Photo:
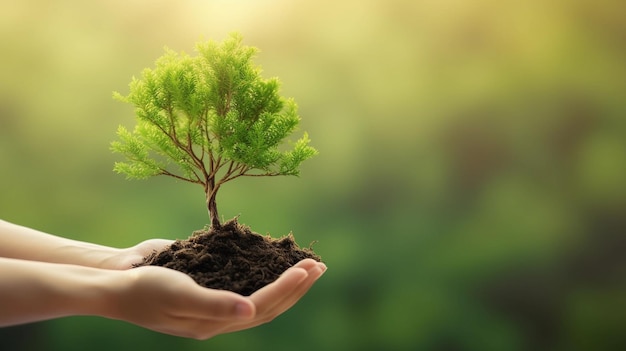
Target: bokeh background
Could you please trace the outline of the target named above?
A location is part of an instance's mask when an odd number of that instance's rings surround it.
[[[300,245],[316,241],[315,248],[330,270],[295,307],[268,325],[202,342],[163,335],[121,322],[95,317],[75,317],[0,329],[2,350],[620,350],[626,345],[626,2],[619,0],[470,0],[184,0],[132,0],[80,1],[4,0],[0,14],[0,215],[3,219],[71,238],[124,248],[151,237],[184,238],[208,222],[201,188],[164,178],[130,182],[112,172],[112,163],[120,158],[108,151],[118,125],[134,126],[133,108],[110,98],[114,90],[124,94],[131,79],[163,53],[164,46],[189,53],[198,40],[221,40],[234,30],[242,33],[246,44],[261,48],[257,60],[266,77],[279,76],[284,96],[293,97],[300,106],[301,131],[307,131],[320,155],[304,164],[301,178],[242,179],[224,186],[218,200],[223,217],[237,216],[257,232],[281,236],[293,231]]]

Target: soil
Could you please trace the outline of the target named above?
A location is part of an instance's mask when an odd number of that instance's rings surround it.
[[[247,296],[275,280],[287,269],[303,259],[308,257],[320,262],[320,257],[309,248],[300,248],[296,243],[292,234],[276,239],[253,232],[246,226],[239,224],[236,218],[222,224],[220,228],[216,230],[212,228],[195,231],[187,240],[178,240],[161,252],[155,252],[145,258],[143,263],[137,266],[150,265],[161,266],[177,270],[187,274],[191,277],[200,285],[208,288],[232,291]]]

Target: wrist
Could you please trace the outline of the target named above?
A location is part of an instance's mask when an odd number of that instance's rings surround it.
[[[92,314],[115,320],[128,320],[129,311],[136,307],[137,300],[133,301],[136,293],[136,288],[138,276],[136,270],[132,269],[126,270],[101,270],[105,274],[96,282],[96,289],[98,292],[96,300],[97,304],[90,312]],[[150,294],[150,291],[146,291],[145,294]],[[148,297],[149,295],[144,296],[144,298]]]
[[[83,266],[69,265],[58,265],[63,272],[48,283],[53,296],[56,295],[56,299],[60,301],[59,305],[64,306],[62,312],[66,315],[81,315],[102,316],[107,317],[111,314],[111,310],[114,305],[116,294],[115,286],[122,276],[119,271],[109,270]]]
[[[26,323],[74,315],[92,315],[107,316],[112,315],[116,293],[115,287],[121,272],[74,265],[50,263],[15,259],[0,258],[0,270],[3,276],[0,282],[0,301],[11,301],[4,305],[0,314],[0,326]]]
[[[79,298],[83,298],[82,311],[77,311],[77,314],[97,316],[114,319],[121,319],[120,308],[119,310],[120,299],[123,295],[124,289],[128,285],[129,278],[125,271],[104,269],[88,268],[86,270],[93,270],[91,278],[86,278],[82,281],[83,289],[87,289],[88,293],[78,292]]]

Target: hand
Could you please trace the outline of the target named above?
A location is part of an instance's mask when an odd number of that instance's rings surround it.
[[[156,251],[160,251],[172,244],[175,240],[159,239],[151,239],[142,242],[132,247],[121,249],[116,249],[116,253],[107,257],[98,267],[106,269],[124,270],[132,268],[137,264],[141,263],[145,257]]]
[[[286,311],[298,302],[308,291],[320,276],[325,272],[327,268],[325,264],[317,262],[311,259],[306,259],[301,261],[283,273],[279,279],[252,294],[249,298],[256,305],[256,314],[253,320],[236,322],[219,331],[216,335],[247,329],[270,322],[278,316]]]
[[[199,286],[187,275],[176,271],[160,267],[146,266],[124,271],[130,279],[123,279],[120,287],[114,288],[115,292],[109,318],[124,320],[162,333],[198,339],[207,339],[220,334],[251,328],[269,322],[295,304],[310,288],[313,284],[326,270],[326,266],[311,259],[305,259],[283,273],[279,279],[247,297],[228,291],[209,289]]]

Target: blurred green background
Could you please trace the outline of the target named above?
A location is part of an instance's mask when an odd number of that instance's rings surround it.
[[[118,125],[134,126],[133,108],[110,98],[113,90],[126,94],[129,80],[163,53],[163,46],[191,53],[196,40],[222,40],[230,31],[242,32],[246,44],[261,48],[257,61],[266,77],[279,76],[284,96],[293,97],[300,106],[301,132],[307,130],[320,155],[304,164],[301,178],[242,179],[226,185],[217,197],[223,217],[237,216],[257,232],[281,236],[292,230],[301,246],[317,240],[315,247],[330,270],[295,307],[268,325],[202,342],[158,334],[126,323],[94,317],[72,317],[0,330],[0,339],[7,350],[457,350],[617,350],[626,348],[626,4],[620,0],[529,0],[525,1],[461,0],[205,0],[171,1],[159,0],[57,1],[5,0],[0,13],[0,215],[3,219],[71,238],[124,248],[152,237],[184,238],[208,222],[201,188],[164,178],[130,182],[111,171],[117,156],[108,151]]]

